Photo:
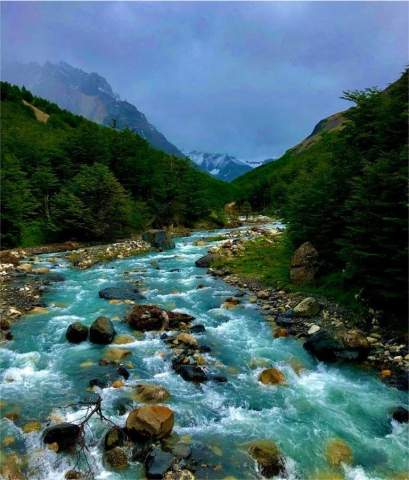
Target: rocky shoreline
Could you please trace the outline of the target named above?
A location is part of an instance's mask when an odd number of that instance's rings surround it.
[[[407,342],[399,336],[385,332],[380,322],[378,312],[370,309],[371,321],[357,323],[353,315],[345,309],[324,298],[307,297],[301,293],[288,292],[282,289],[267,288],[257,281],[232,274],[227,267],[211,267],[215,260],[219,266],[220,260],[244,254],[245,243],[258,237],[273,238],[281,233],[280,230],[266,230],[261,227],[253,227],[246,231],[236,231],[226,237],[222,244],[209,248],[209,253],[197,262],[198,266],[207,267],[212,275],[223,278],[225,282],[238,288],[250,296],[250,301],[258,305],[266,320],[271,326],[274,337],[294,336],[304,341],[304,346],[320,360],[327,361],[353,361],[365,368],[375,368],[383,382],[402,390],[408,390],[409,360],[409,350]],[[331,355],[331,350],[339,353]]]

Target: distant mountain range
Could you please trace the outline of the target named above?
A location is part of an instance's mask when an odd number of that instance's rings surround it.
[[[54,63],[47,62],[43,65],[32,63],[25,64],[13,63],[4,65],[2,69],[2,80],[25,87],[35,94],[56,103],[61,107],[103,125],[115,125],[118,129],[128,128],[134,131],[149,142],[152,146],[167,153],[179,156],[183,156],[182,152],[174,145],[147,120],[146,116],[130,103],[121,99],[118,95],[113,92],[112,88],[105,78],[96,73],[87,73],[64,62]]]
[[[258,166],[269,161],[262,162],[258,161],[246,161],[240,160],[231,155],[219,153],[208,153],[195,150],[183,153],[194,162],[199,168],[224,181],[231,181]]]

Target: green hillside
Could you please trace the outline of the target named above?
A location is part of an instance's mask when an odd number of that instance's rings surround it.
[[[239,201],[243,203],[249,201],[254,211],[274,212],[283,218],[288,226],[288,237],[294,250],[302,242],[311,241],[318,250],[322,259],[321,275],[336,275],[342,288],[354,288],[373,305],[395,311],[407,311],[407,170],[408,160],[407,139],[408,71],[384,91],[372,89],[344,93],[344,97],[355,105],[345,112],[331,117],[317,126],[313,134],[296,147],[289,150],[278,160],[262,166],[233,181],[240,192]]]
[[[188,161],[154,149],[143,139],[129,130],[119,130],[101,126],[61,109],[56,105],[34,96],[26,90],[1,82],[2,186],[2,246],[29,245],[51,241],[72,239],[87,240],[104,240],[119,237],[150,226],[184,225],[191,226],[202,220],[217,221],[224,204],[231,199],[231,186],[201,172]]]

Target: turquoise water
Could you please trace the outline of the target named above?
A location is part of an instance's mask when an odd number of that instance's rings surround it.
[[[102,378],[113,371],[110,367],[99,366],[98,361],[107,347],[84,343],[74,346],[65,341],[66,326],[77,320],[89,325],[99,314],[113,318],[117,333],[131,333],[126,324],[120,321],[129,305],[113,305],[98,297],[99,289],[125,281],[139,281],[147,302],[192,314],[198,323],[206,325],[206,332],[197,336],[198,340],[212,349],[206,356],[211,368],[229,378],[227,383],[208,382],[199,386],[186,382],[170,368],[170,351],[158,333],[150,333],[123,348],[132,349],[130,377],[123,389],[107,388],[101,391],[104,413],[118,424],[124,424],[127,415],[118,414],[118,403],[129,395],[132,385],[143,382],[161,384],[171,392],[170,407],[176,412],[175,432],[192,438],[193,452],[215,467],[207,477],[215,480],[233,476],[238,479],[259,479],[254,463],[246,453],[245,444],[251,440],[263,438],[275,440],[285,457],[289,479],[313,479],[317,472],[326,472],[322,478],[331,478],[325,454],[326,441],[335,437],[343,439],[353,449],[354,463],[337,471],[349,480],[392,479],[395,473],[408,471],[408,427],[390,422],[390,409],[408,402],[406,394],[386,386],[371,373],[361,369],[320,364],[305,352],[298,340],[288,338],[274,339],[270,327],[264,320],[256,306],[243,297],[240,305],[231,311],[221,308],[223,301],[238,290],[194,267],[194,261],[207,252],[207,247],[194,246],[193,242],[203,236],[214,236],[216,232],[201,232],[178,240],[174,250],[116,261],[81,271],[70,268],[61,255],[55,271],[65,274],[66,282],[53,284],[44,298],[50,310],[46,314],[26,316],[13,328],[14,340],[0,350],[1,374],[1,398],[7,403],[6,408],[18,408],[21,416],[16,425],[4,418],[1,422],[0,436],[16,436],[16,442],[3,450],[29,454],[30,479],[64,479],[64,472],[75,465],[75,458],[42,449],[40,432],[24,434],[20,427],[30,420],[39,420],[44,425],[50,414],[68,421],[80,419],[86,411],[67,406],[91,395],[86,389],[90,378]],[[87,432],[95,477],[99,479],[143,479],[143,470],[137,462],[121,473],[110,471],[101,461],[100,442],[106,427],[96,418]],[[262,368],[251,369],[250,362],[262,358],[285,373],[287,386],[264,386],[257,381]],[[302,363],[304,369],[298,376],[290,365],[295,361]],[[46,266],[50,255],[40,258]],[[206,288],[196,289],[202,283]]]

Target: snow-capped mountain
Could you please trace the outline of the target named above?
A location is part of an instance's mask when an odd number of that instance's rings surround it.
[[[192,160],[199,168],[224,181],[231,181],[252,169],[253,168],[243,161],[239,160],[235,157],[227,154],[213,153],[207,153],[194,150],[189,152],[184,152],[184,154]]]
[[[231,181],[249,171],[273,160],[274,159],[258,160],[240,160],[231,155],[218,153],[207,153],[194,150],[192,151],[185,151],[184,155],[190,158],[199,168],[224,181]]]
[[[28,64],[14,63],[2,65],[1,79],[21,86],[23,85],[36,95],[43,97],[76,114],[81,115],[95,122],[105,125],[114,125],[119,129],[128,128],[134,131],[156,148],[177,156],[183,156],[179,149],[167,140],[165,136],[154,127],[148,120],[145,115],[132,104],[121,99],[118,95],[114,93],[110,85],[105,78],[96,73],[87,73],[64,62],[54,63],[47,62],[43,65],[33,62]]]

